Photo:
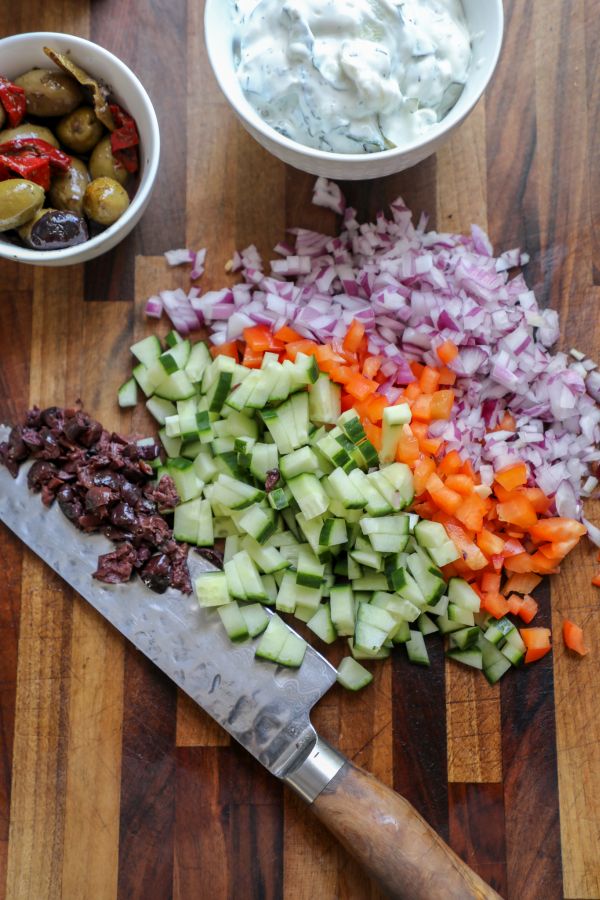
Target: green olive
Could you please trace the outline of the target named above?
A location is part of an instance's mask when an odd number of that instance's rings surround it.
[[[14,128],[10,128],[0,132],[0,144],[18,138],[31,138],[43,140],[55,147],[59,149],[59,143],[52,131],[48,128],[40,125],[29,123],[24,123]]]
[[[72,212],[45,208],[38,211],[36,215],[19,229],[19,235],[25,244],[33,249],[46,251],[64,249],[87,241],[89,236],[87,224],[84,218]]]
[[[83,198],[90,179],[89,173],[85,164],[77,158],[72,158],[70,168],[65,172],[60,172],[53,177],[49,193],[49,200],[53,207],[59,210],[66,210],[81,215],[83,211]]]
[[[108,134],[95,147],[90,158],[89,167],[92,178],[109,177],[124,185],[127,180],[128,175],[127,171],[115,158],[112,153],[110,137]]]
[[[15,79],[14,83],[24,89],[29,114],[44,117],[64,116],[76,108],[83,101],[83,92],[75,79],[63,72],[38,68],[34,68]]]
[[[42,187],[32,182],[22,179],[8,179],[0,183],[0,231],[5,231],[22,226],[36,214],[43,204],[45,195]]]
[[[81,154],[86,154],[94,148],[104,133],[104,129],[91,106],[81,106],[62,119],[56,129],[56,133],[62,144],[74,152]]]
[[[93,221],[103,226],[109,226],[119,219],[129,205],[129,198],[124,188],[114,179],[106,177],[101,177],[93,180],[88,186],[85,193],[83,203],[83,210],[86,216]]]

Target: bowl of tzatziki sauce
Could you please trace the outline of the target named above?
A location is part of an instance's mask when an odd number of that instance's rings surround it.
[[[212,68],[223,93],[246,129],[274,156],[302,170],[331,178],[352,179],[374,178],[404,170],[437,151],[472,110],[490,81],[499,58],[503,32],[502,0],[207,0],[205,15],[206,44]]]

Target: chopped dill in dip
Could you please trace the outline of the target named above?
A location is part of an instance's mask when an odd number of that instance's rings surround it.
[[[471,62],[471,40],[460,0],[271,0],[236,0],[236,60],[238,78],[249,102],[266,122],[283,135],[312,148],[341,153],[369,153],[406,145],[424,134],[451,110],[464,88]]]

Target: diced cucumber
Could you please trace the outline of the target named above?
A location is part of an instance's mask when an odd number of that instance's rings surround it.
[[[262,605],[258,603],[242,606],[240,610],[245,622],[250,637],[255,637],[262,633],[266,628],[270,618]]]
[[[331,612],[329,603],[323,603],[318,609],[314,615],[307,621],[307,627],[313,631],[317,636],[327,644],[331,644],[337,638],[337,633],[332,621]]]
[[[146,407],[151,414],[160,425],[165,425],[166,418],[170,416],[176,415],[176,406],[170,401],[152,395],[146,402]]]
[[[169,474],[173,480],[181,502],[184,503],[201,495],[203,486],[202,481],[198,479],[192,461],[181,457],[178,457],[168,460],[167,469]]]
[[[420,520],[416,525],[414,529],[414,534],[416,539],[421,546],[427,549],[441,546],[449,540],[444,526],[439,523],[430,521]]]
[[[388,588],[388,583],[386,577],[380,574],[369,574],[364,576],[361,575],[352,579],[352,586],[354,591],[366,591],[371,592],[380,590],[384,591]]]
[[[401,436],[403,427],[411,422],[412,416],[410,406],[406,403],[401,403],[393,406],[389,406],[384,410],[382,426],[382,447],[380,453],[380,459],[383,465],[391,463],[395,460],[399,440]]]
[[[196,392],[194,385],[190,381],[182,370],[176,370],[171,374],[166,376],[156,387],[154,392],[158,397],[169,400],[174,401],[187,399],[194,396]]]
[[[365,499],[365,508],[368,515],[372,517],[387,516],[393,512],[393,508],[383,496],[369,476],[359,469],[355,469],[347,475],[351,482]]]
[[[268,472],[278,468],[278,453],[276,444],[267,444],[258,442],[252,447],[251,456],[250,470],[252,474],[259,482],[264,483],[266,480]]]
[[[217,610],[227,633],[229,637],[232,641],[245,639],[249,634],[247,624],[238,604],[235,600],[230,603],[223,606],[221,606]]]
[[[400,552],[406,547],[408,539],[408,535],[396,534],[398,535],[377,533],[373,533],[368,536],[373,549],[379,553],[388,554]]]
[[[226,474],[220,473],[215,483],[215,498],[224,505],[235,510],[240,509],[244,509],[264,499],[265,495],[264,491],[256,488],[238,479],[233,478]]]
[[[490,684],[495,684],[511,667],[512,663],[495,645],[486,640],[482,639],[479,646],[482,652],[482,666],[484,674]]]
[[[198,454],[194,457],[193,464],[197,477],[206,483],[212,481],[218,473],[218,469],[214,462],[211,452],[208,448],[200,448]]]
[[[295,500],[306,519],[311,519],[324,514],[328,509],[328,499],[318,479],[312,474],[303,474],[289,480],[288,486]]]
[[[316,381],[309,387],[309,412],[311,421],[320,425],[325,424],[336,424],[341,412],[341,387],[331,381],[328,375],[320,372]]]
[[[375,653],[381,649],[388,636],[388,632],[374,626],[366,622],[357,620],[355,630],[353,649],[357,649],[370,653]],[[367,604],[361,604],[362,607]]]
[[[260,544],[264,544],[269,537],[274,533],[276,525],[275,514],[272,509],[263,510],[257,503],[246,510],[237,523],[238,527]]]
[[[319,536],[319,544],[326,547],[339,546],[347,543],[348,537],[346,522],[343,518],[327,518],[323,524]]]
[[[379,660],[386,659],[390,654],[390,649],[386,646],[381,646],[380,650],[372,651],[366,650],[360,647],[356,646],[352,637],[348,638],[348,642],[353,658],[357,660]]]
[[[296,586],[296,579],[294,573],[290,572],[286,572],[283,577],[276,599],[276,607],[278,611],[285,613],[293,614],[296,608],[297,603]]]
[[[441,567],[450,564],[460,558],[460,554],[455,545],[452,541],[448,540],[441,547],[429,548],[427,552],[436,566]]]
[[[483,668],[482,652],[478,647],[474,646],[464,650],[458,649],[452,649],[447,651],[446,655],[447,657],[470,667],[480,670]]]
[[[335,585],[330,590],[330,609],[332,621],[339,635],[353,636],[355,627],[354,595],[351,585]]]
[[[268,602],[269,598],[265,591],[263,584],[255,564],[248,554],[246,550],[242,550],[235,555],[231,561],[235,566],[246,598],[249,600],[255,600],[261,602]]]
[[[425,666],[430,666],[429,656],[427,651],[423,634],[419,631],[410,630],[410,639],[405,644],[409,660],[414,663]]]
[[[439,631],[443,634],[448,634],[462,630],[465,627],[463,623],[450,620],[446,615],[438,615],[436,622]]]
[[[361,509],[365,507],[366,503],[366,499],[350,478],[348,474],[338,467],[324,479],[327,483],[333,497],[341,502],[345,509]]]
[[[379,473],[384,480],[390,483],[395,492],[396,503],[401,504],[397,506],[393,503],[394,508],[400,509],[410,505],[414,498],[414,486],[412,473],[409,467],[405,464],[396,462],[381,469]]]
[[[373,681],[373,675],[351,656],[347,656],[342,659],[337,671],[337,681],[345,688],[352,691],[359,691]]]
[[[400,621],[391,636],[391,637],[394,644],[405,643],[410,640],[410,627],[408,621]]]
[[[277,615],[272,615],[264,632],[255,650],[255,656],[264,659],[274,662],[278,662],[279,655],[288,637],[293,633]]]
[[[480,609],[480,597],[463,578],[454,577],[449,580],[447,592],[450,602],[456,605],[472,611],[476,614]]]
[[[137,383],[134,377],[132,377],[121,386],[118,391],[118,403],[120,408],[131,408],[137,406]]]
[[[208,348],[204,342],[198,342],[192,348],[188,359],[185,365],[185,373],[189,380],[194,384],[201,383],[206,370],[212,361]]]
[[[478,626],[468,626],[450,634],[450,644],[452,648],[456,648],[460,650],[466,650],[478,644],[481,635],[481,631]]]
[[[133,344],[130,348],[130,352],[135,356],[137,360],[148,368],[152,363],[158,359],[162,352],[160,341],[156,335],[151,335]]]
[[[471,611],[452,603],[449,603],[447,611],[447,617],[450,621],[457,622],[464,626],[473,627],[475,624],[474,619],[474,615]]]
[[[483,635],[486,640],[495,645],[500,649],[511,632],[516,631],[515,626],[508,618],[504,617],[496,621],[491,622]]]
[[[410,572],[417,583],[424,598],[429,605],[433,605],[444,593],[446,585],[444,580],[435,573],[437,571],[433,565],[428,566],[424,563],[422,558],[417,552],[408,556],[408,567]]]
[[[288,480],[304,473],[317,473],[319,470],[319,462],[313,450],[309,446],[305,446],[283,457],[279,461],[279,467],[281,474],[284,479]]]
[[[433,633],[438,633],[438,629],[437,626],[429,616],[425,613],[421,613],[417,621],[417,625],[423,636],[427,636]]]
[[[195,590],[200,607],[213,607],[224,606],[232,601],[228,588],[228,582],[224,572],[207,572],[199,575],[195,581]]]
[[[224,572],[226,576],[229,594],[234,598],[243,600],[246,599],[246,593],[234,559],[233,558],[228,560],[224,563]]]
[[[289,561],[273,546],[266,546],[262,545],[250,536],[248,535],[242,539],[242,548],[246,550],[250,556],[262,572],[266,574],[271,574],[289,567]]]
[[[308,545],[300,545],[297,565],[296,580],[297,584],[312,588],[320,588],[324,580],[324,566],[317,558]]]
[[[398,621],[384,609],[380,607],[370,604],[360,603],[358,609],[356,626],[358,627],[361,622],[379,629],[386,634],[386,639],[395,629]],[[356,642],[361,646],[366,646],[362,644],[356,638]]]
[[[307,642],[294,632],[290,632],[287,637],[277,657],[276,662],[280,665],[292,668],[300,667],[304,659],[307,647]]]
[[[286,488],[275,488],[268,493],[267,498],[272,508],[279,511],[289,507],[291,498],[291,492]]]

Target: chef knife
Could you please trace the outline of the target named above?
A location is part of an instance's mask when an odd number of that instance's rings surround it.
[[[278,778],[294,789],[390,896],[407,900],[490,900],[499,896],[462,862],[406,800],[357,767],[318,736],[310,721],[310,710],[336,681],[336,670],[310,646],[299,670],[286,669],[255,658],[253,642],[231,643],[214,611],[199,608],[196,600],[171,589],[159,596],[139,582],[109,586],[91,578],[99,555],[107,551],[109,542],[101,535],[82,535],[64,516],[56,504],[48,510],[27,487],[28,465],[23,465],[16,480],[0,465],[0,519],[27,545]],[[191,578],[211,566],[196,553],[190,553]],[[9,430],[0,425],[0,441],[7,437]]]

